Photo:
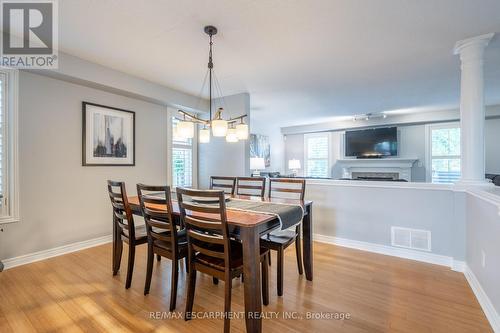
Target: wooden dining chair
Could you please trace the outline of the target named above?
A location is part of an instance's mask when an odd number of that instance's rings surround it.
[[[128,201],[125,184],[125,182],[108,180],[107,183],[108,191],[113,210],[113,277],[117,274],[120,268],[123,248],[123,242],[127,243],[129,248],[127,273],[125,287],[127,289],[131,286],[135,257],[135,246],[147,243],[147,235],[145,226],[136,227],[134,221],[133,215]]]
[[[278,296],[283,296],[283,287],[284,255],[284,250],[293,243],[295,243],[296,254],[298,271],[301,276],[303,273],[302,253],[301,244],[301,222],[292,230],[281,230],[269,233],[261,238],[261,246],[271,250],[277,251],[277,292]],[[305,190],[305,179],[287,178],[270,178],[268,198],[280,197],[280,193],[285,194],[286,198],[304,200]],[[268,260],[270,263],[270,258]]]
[[[241,195],[256,196],[264,198],[266,186],[266,177],[237,177],[236,182],[236,194]]]
[[[226,211],[224,192],[211,190],[204,191],[181,188],[177,188],[177,195],[181,216],[185,224],[187,232],[188,248],[189,276],[185,314],[185,320],[191,319],[194,300],[196,281],[196,272],[199,271],[221,280],[225,281],[225,294],[224,309],[225,313],[224,324],[224,332],[230,332],[230,316],[232,280],[243,273],[243,256],[241,243],[230,239]],[[269,301],[267,256],[268,250],[260,247],[262,281],[263,285],[262,292],[263,304],[267,305]],[[213,205],[200,204],[196,203],[196,198],[213,199]]]
[[[146,226],[148,244],[147,269],[144,291],[144,295],[149,294],[152,276],[154,257],[155,255],[171,259],[172,263],[171,274],[170,311],[174,310],[176,306],[176,302],[179,270],[179,261],[187,257],[187,247],[186,230],[177,225],[174,218],[172,204],[170,186],[150,186],[142,184],[137,184],[137,192]],[[162,196],[157,195],[161,193]]]
[[[215,176],[211,176],[210,179],[210,189],[213,190],[222,190],[227,194],[235,195],[233,194],[235,194],[236,178],[236,177]]]

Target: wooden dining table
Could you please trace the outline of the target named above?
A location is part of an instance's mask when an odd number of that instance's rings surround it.
[[[243,272],[245,280],[244,285],[244,297],[246,328],[247,332],[256,333],[262,331],[262,312],[260,266],[260,238],[274,230],[278,229],[280,225],[278,218],[274,215],[237,210],[232,210],[228,207],[227,212],[227,220],[229,229],[231,236],[241,241],[243,249]],[[295,205],[300,205],[303,207],[304,215],[302,223],[303,241],[303,259],[306,279],[312,282],[313,276],[313,253],[312,230],[312,201],[277,198],[264,198],[241,195],[233,195],[232,198],[243,200],[262,201],[280,204]],[[134,215],[142,215],[138,196],[127,197]],[[179,207],[177,201],[172,201],[174,216],[180,217]]]

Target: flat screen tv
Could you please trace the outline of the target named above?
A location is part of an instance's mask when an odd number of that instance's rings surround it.
[[[360,130],[347,131],[345,135],[345,157],[370,158],[377,158],[393,156],[397,156],[398,152],[397,127],[389,127],[387,128],[379,128]]]

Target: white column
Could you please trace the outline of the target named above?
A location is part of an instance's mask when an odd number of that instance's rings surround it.
[[[485,119],[484,100],[483,57],[485,48],[495,33],[491,33],[456,42],[454,53],[460,55],[461,65],[461,85],[460,108],[461,132],[461,183],[472,184],[483,184],[486,182],[485,177],[485,146],[484,129]]]

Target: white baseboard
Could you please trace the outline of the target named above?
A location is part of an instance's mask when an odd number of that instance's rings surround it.
[[[495,332],[500,333],[500,317],[483,288],[482,287],[477,278],[473,272],[470,267],[466,266],[464,274],[469,284],[482,308],[490,324]]]
[[[452,257],[440,255],[432,253],[419,251],[372,243],[324,235],[314,234],[312,238],[316,241],[351,248],[375,253],[413,260],[449,267],[455,271],[464,272],[465,268],[465,262],[454,260]]]
[[[4,269],[8,269],[14,267],[31,263],[58,256],[92,247],[108,243],[112,241],[112,235],[110,235],[101,237],[66,245],[50,249],[41,251],[4,260],[3,261],[4,265]]]

